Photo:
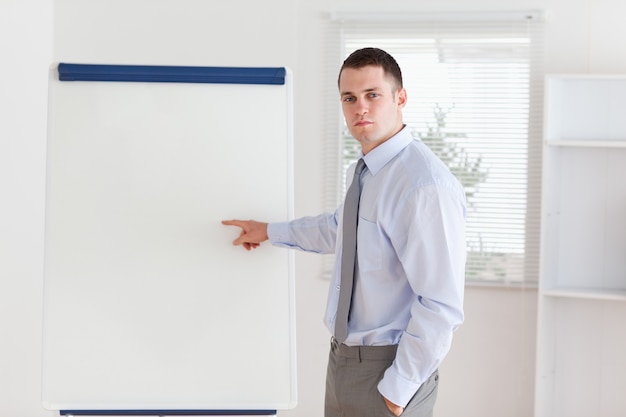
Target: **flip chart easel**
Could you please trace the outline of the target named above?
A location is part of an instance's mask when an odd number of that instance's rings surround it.
[[[292,86],[290,70],[281,68],[185,67],[59,64],[51,68],[47,167],[42,398],[45,407],[69,415],[235,415],[274,415],[276,410],[292,408],[296,403],[295,342],[295,309],[292,252],[265,245],[249,253],[230,244],[239,232],[220,224],[222,219],[252,216],[272,220],[293,218],[292,118]]]

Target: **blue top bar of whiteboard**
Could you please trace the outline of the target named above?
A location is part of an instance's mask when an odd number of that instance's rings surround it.
[[[60,63],[58,67],[59,81],[106,81],[129,82],[157,82],[190,83],[244,84],[262,84],[281,85],[285,84],[286,69],[281,67],[198,67],[184,66],[108,65],[79,64]]]

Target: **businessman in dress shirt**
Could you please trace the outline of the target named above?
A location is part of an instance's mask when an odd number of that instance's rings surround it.
[[[432,416],[438,385],[438,367],[450,349],[453,333],[463,321],[463,304],[465,252],[465,193],[460,183],[424,143],[414,137],[403,121],[402,112],[408,98],[403,86],[401,71],[393,57],[378,48],[365,48],[353,52],[344,62],[339,73],[338,86],[345,121],[351,133],[361,146],[361,156],[366,166],[358,179],[362,188],[358,213],[357,258],[347,338],[341,343],[331,337],[326,386],[325,417]],[[335,253],[337,260],[328,296],[325,324],[333,335],[340,289],[343,203],[335,212],[297,219],[289,222],[269,224],[253,220],[229,220],[222,223],[241,228],[241,234],[233,243],[250,251],[268,239],[272,245],[319,253]],[[355,169],[353,164],[347,173],[348,183],[352,182]]]

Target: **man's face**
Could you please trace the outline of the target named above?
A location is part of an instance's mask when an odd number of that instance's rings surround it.
[[[382,67],[374,66],[366,66],[358,69],[350,68],[343,69],[339,81],[339,88],[342,104],[342,108],[346,123],[353,137],[359,141],[365,154],[394,135],[403,128],[402,109],[406,103],[406,92],[403,88],[399,89],[392,84],[391,79],[385,76]]]

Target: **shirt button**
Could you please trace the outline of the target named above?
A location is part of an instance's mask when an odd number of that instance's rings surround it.
[[[337,291],[340,291],[340,286],[338,285],[335,287]]]

